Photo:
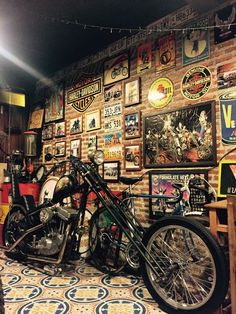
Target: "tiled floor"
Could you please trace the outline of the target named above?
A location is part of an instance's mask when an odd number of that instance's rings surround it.
[[[27,266],[5,258],[3,252],[0,256],[0,274],[2,282],[2,288],[4,303],[4,310],[2,309],[1,314],[63,314],[67,313],[108,314],[151,314],[164,313],[152,299],[144,285],[141,278],[130,275],[112,277],[105,275],[83,261],[74,266],[70,271],[59,277],[52,277],[41,273]]]

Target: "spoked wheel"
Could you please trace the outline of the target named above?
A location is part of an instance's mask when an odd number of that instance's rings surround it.
[[[173,217],[163,218],[149,228],[143,239],[144,245],[153,258],[148,258],[151,262],[156,272],[153,271],[143,257],[141,260],[141,270],[144,282],[151,295],[157,302],[163,310],[169,313],[189,313],[193,314],[211,313],[220,306],[224,299],[228,288],[228,275],[226,259],[221,249],[207,229],[197,222],[184,217]]]
[[[109,213],[105,208],[101,208],[95,212],[92,216],[90,223],[89,241],[91,256],[92,261],[98,269],[105,273],[112,274],[118,273],[123,269],[127,262],[126,255],[126,249],[128,244],[128,240],[125,236],[121,229],[114,223],[113,219]]]
[[[5,246],[10,247],[29,229],[29,224],[27,223],[25,210],[24,209],[21,205],[14,205],[14,209],[9,212],[5,220],[3,231],[3,241]],[[6,252],[6,255],[10,258],[16,259],[18,260],[22,260],[24,256],[23,252],[23,248],[25,248],[24,243],[23,245],[24,239],[23,242],[18,245],[12,252]]]

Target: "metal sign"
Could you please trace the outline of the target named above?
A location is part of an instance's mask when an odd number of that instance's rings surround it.
[[[67,104],[69,104],[75,109],[78,111],[83,112],[89,107],[94,100],[96,95],[100,93],[101,93],[101,78],[98,78],[90,83],[69,91],[67,91]]]

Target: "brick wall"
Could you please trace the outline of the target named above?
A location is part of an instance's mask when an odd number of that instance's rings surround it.
[[[221,141],[220,112],[219,114],[219,96],[223,92],[217,89],[217,66],[231,61],[235,61],[236,39],[231,39],[220,44],[214,44],[214,33],[212,29],[210,32],[210,57],[199,62],[185,66],[182,65],[182,31],[175,31],[176,45],[176,66],[171,69],[157,73],[155,67],[155,55],[153,50],[152,68],[141,74],[137,74],[137,46],[144,43],[145,41],[140,42],[135,46],[129,48],[130,62],[130,78],[140,77],[141,81],[141,100],[139,104],[129,107],[123,107],[123,114],[141,109],[142,120],[146,116],[156,114],[163,111],[192,105],[210,100],[216,101],[216,128],[217,150],[217,161],[227,152],[234,147],[231,145],[223,145]],[[80,134],[70,135],[69,130],[69,120],[76,117],[81,114],[66,103],[65,108],[66,132],[66,143],[67,141],[66,155],[70,155],[70,140],[80,137],[82,140],[82,159],[87,161],[88,143],[88,137],[92,135],[97,135],[97,146],[100,150],[104,148],[103,130],[104,122],[103,112],[104,104],[103,86],[102,93],[96,96],[94,101],[87,111],[91,111],[100,108],[101,110],[101,129],[88,132],[84,131]],[[189,100],[184,98],[180,90],[181,81],[186,71],[191,68],[198,65],[206,66],[211,71],[212,77],[212,83],[208,93],[198,100]],[[148,92],[152,82],[159,77],[167,77],[173,82],[174,88],[174,94],[171,102],[163,109],[156,109],[151,106],[148,101]],[[55,74],[54,79],[58,80],[63,79],[66,83],[66,88],[69,88],[76,84],[82,76],[81,72],[90,73],[95,73],[102,78],[102,65],[104,60],[102,59],[97,62],[86,66],[82,68],[76,64]],[[137,201],[137,215],[145,222],[148,218],[148,201],[143,202],[140,200]],[[124,176],[138,176],[143,174],[150,169],[145,169],[142,162],[142,171],[126,171],[124,168],[124,160],[120,161],[121,170],[120,174]],[[217,167],[213,169],[209,169],[209,180],[213,187],[217,189],[218,170]],[[148,181],[148,175],[145,175],[143,183],[138,185],[135,189],[136,192],[144,191],[148,191],[149,182]],[[141,132],[141,137],[130,140],[123,140],[123,144],[143,144],[143,132]],[[147,37],[146,42],[152,41],[154,48],[154,42],[161,34],[153,33]],[[110,186],[116,190],[121,190],[125,187],[121,184],[115,183]],[[213,16],[213,12],[209,12],[209,25],[214,25]],[[234,3],[236,1],[225,1],[217,10],[227,5]],[[235,153],[229,156],[234,159]],[[143,124],[141,121],[141,131],[143,128]],[[38,92],[41,88],[39,83]],[[54,144],[56,140],[51,141]],[[184,24],[180,27],[184,28]],[[50,141],[46,141],[47,145]],[[83,124],[83,130],[85,129]]]

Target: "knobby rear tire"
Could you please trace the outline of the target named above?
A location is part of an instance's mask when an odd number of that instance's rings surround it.
[[[186,313],[196,314],[211,313],[218,308],[222,304],[227,292],[229,279],[227,262],[223,251],[207,229],[201,224],[186,217],[173,216],[165,218],[162,218],[150,227],[145,234],[143,240],[144,245],[154,258],[152,264],[157,271],[158,275],[157,277],[142,256],[140,263],[141,272],[145,285],[155,301],[159,304],[160,308],[169,314]]]

